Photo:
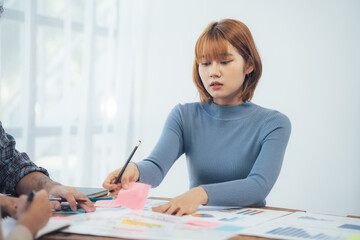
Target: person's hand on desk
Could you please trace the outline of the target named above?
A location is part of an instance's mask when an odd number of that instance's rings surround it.
[[[129,185],[130,182],[134,182],[138,181],[140,173],[135,163],[129,163],[121,177],[120,181],[116,184],[114,183],[117,177],[121,170],[121,168],[111,172],[103,183],[103,187],[107,189],[112,192],[111,193],[112,196],[116,196],[121,188],[127,189]]]
[[[28,200],[28,196],[24,195],[21,195],[18,201],[17,206],[17,214],[18,220],[17,224],[22,225],[28,228],[34,237],[39,229],[40,229],[46,225],[52,213],[51,211],[52,205],[48,199],[48,196],[45,190],[41,190],[35,194],[33,199],[30,203]]]
[[[157,212],[164,213],[172,215],[180,216],[194,213],[196,211],[200,204],[206,204],[208,201],[208,196],[204,188],[200,187],[196,187],[191,189],[185,193],[170,200],[169,203],[156,207],[151,208],[155,212]]]
[[[93,203],[84,195],[78,192],[75,188],[58,184],[54,184],[50,189],[48,192],[50,196],[51,195],[59,196],[66,199],[66,200],[69,204],[71,209],[74,211],[78,210],[77,209],[76,204],[76,200],[78,199],[82,200],[86,200],[86,202],[78,202],[79,206],[80,206],[87,212],[93,212],[97,209],[94,207],[94,203]],[[61,204],[57,201],[53,201],[53,203],[55,203],[53,207],[57,210],[61,208]]]
[[[24,176],[18,183],[16,187],[16,192],[19,194],[27,194],[33,190],[38,190],[45,189],[48,194],[58,196],[64,198],[68,201],[71,208],[74,212],[77,209],[76,204],[76,199],[82,200],[86,200],[86,202],[79,202],[79,206],[80,206],[87,212],[92,212],[96,210],[93,203],[84,195],[80,193],[74,188],[66,186],[54,181],[44,174],[39,172],[33,172]],[[57,210],[61,208],[60,202],[56,201],[52,201],[53,207]]]

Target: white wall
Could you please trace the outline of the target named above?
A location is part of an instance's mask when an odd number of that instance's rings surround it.
[[[140,125],[138,133],[143,142],[136,156],[137,160],[145,157],[151,152],[161,132],[163,124],[169,111],[178,103],[198,101],[198,96],[191,77],[195,43],[197,38],[208,23],[225,18],[233,18],[243,21],[251,30],[263,61],[263,74],[253,100],[257,104],[284,112],[292,121],[292,133],[280,176],[274,188],[268,197],[268,205],[308,210],[314,212],[345,215],[349,214],[360,215],[360,125],[360,28],[360,1],[336,1],[332,0],[314,1],[241,1],[191,0],[181,1],[153,0],[148,2],[142,16],[144,27],[142,70],[143,81],[138,93],[141,97],[137,105],[143,109],[138,116]],[[171,170],[161,185],[156,189],[152,190],[151,195],[164,196],[175,196],[189,189],[185,159],[182,157]]]

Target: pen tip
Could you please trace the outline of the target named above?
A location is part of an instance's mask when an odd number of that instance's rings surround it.
[[[141,143],[141,141],[139,140],[136,146],[137,146],[138,148]]]

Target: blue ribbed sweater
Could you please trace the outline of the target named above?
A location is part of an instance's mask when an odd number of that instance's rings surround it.
[[[140,174],[140,182],[146,183],[155,187],[159,185],[172,165],[182,154],[186,154],[190,183],[190,188],[202,186],[208,194],[208,205],[235,206],[264,206],[266,197],[275,183],[280,171],[285,151],[291,131],[291,125],[289,119],[283,114],[277,111],[267,109],[250,102],[246,102],[242,104],[233,106],[221,106],[210,101],[204,104],[198,103],[180,104],[174,107],[167,119],[161,136],[150,156],[137,164]]]

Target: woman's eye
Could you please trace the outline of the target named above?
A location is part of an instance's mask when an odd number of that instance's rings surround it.
[[[201,63],[201,65],[206,66],[210,65],[210,62],[205,62]]]
[[[221,64],[225,64],[224,65],[229,63],[233,61],[234,60],[229,60],[225,61],[221,61]]]

